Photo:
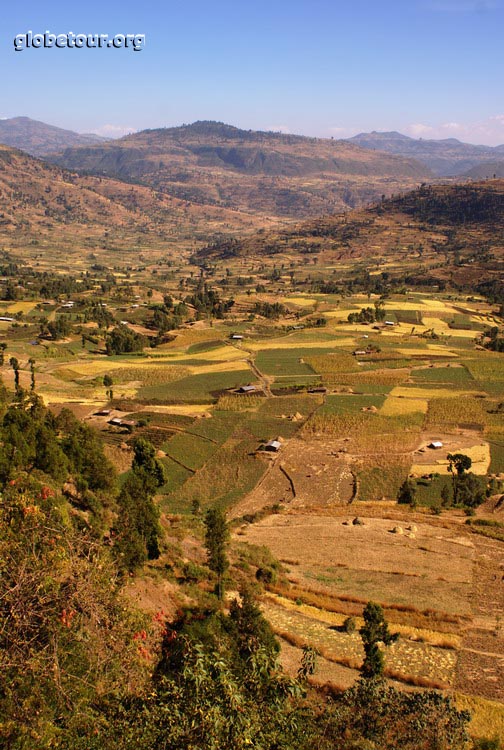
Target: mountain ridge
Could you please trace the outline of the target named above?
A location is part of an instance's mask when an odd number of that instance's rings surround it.
[[[416,159],[425,165],[438,177],[451,177],[470,176],[470,170],[492,160],[504,158],[504,145],[494,147],[464,143],[456,138],[438,139],[416,139],[395,131],[372,131],[368,133],[360,133],[346,140],[368,149]]]
[[[87,145],[106,142],[107,138],[94,134],[81,134],[26,117],[22,116],[13,118],[0,119],[0,142],[8,146],[22,150],[32,156],[43,157],[50,153],[70,146]]]
[[[201,204],[219,206],[279,218],[298,218],[342,211],[371,202],[382,195],[405,190],[431,177],[431,172],[417,161],[388,154],[375,153],[343,140],[320,139],[272,132],[245,130],[214,121],[198,121],[190,125],[141,131],[107,143],[77,148],[70,148],[50,157],[52,162],[64,168],[141,183],[178,198]]]

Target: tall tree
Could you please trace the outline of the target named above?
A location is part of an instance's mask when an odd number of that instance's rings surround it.
[[[229,530],[227,525],[225,512],[219,508],[211,508],[207,510],[205,517],[205,544],[207,551],[207,559],[209,568],[217,575],[216,595],[222,601],[224,593],[224,589],[223,578],[229,566],[229,563],[226,552],[226,547],[229,536]]]
[[[458,502],[459,489],[460,485],[460,481],[463,477],[465,472],[469,470],[472,465],[472,461],[470,457],[464,454],[459,453],[455,454],[448,453],[447,456],[449,470],[452,475],[453,495],[453,500],[455,504]]]
[[[383,610],[381,606],[372,602],[368,602],[363,612],[364,624],[360,631],[361,636],[365,653],[365,658],[361,668],[362,675],[366,678],[374,678],[383,676],[384,668],[384,658],[378,644],[382,643],[387,646],[398,640],[398,634],[391,634],[384,616]]]

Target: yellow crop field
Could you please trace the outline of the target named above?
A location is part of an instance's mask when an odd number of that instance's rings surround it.
[[[303,307],[309,307],[315,305],[318,301],[312,298],[302,297],[285,297],[280,300],[283,304],[291,304]]]
[[[295,342],[289,343],[287,338],[258,342],[247,342],[247,348],[253,351],[259,351],[277,349],[275,350],[288,349],[299,349],[301,345],[303,349],[314,348],[318,349],[323,348],[331,349],[337,346],[353,345],[353,339],[342,339],[311,341],[303,341],[303,343]]]
[[[188,366],[188,370],[193,374],[203,374],[221,372],[233,372],[250,370],[248,364],[242,359],[240,360],[234,361],[210,363],[206,365],[196,366]]]
[[[453,352],[446,348],[441,346],[428,344],[426,348],[398,348],[397,351],[405,357],[414,356],[423,356],[431,358],[435,357],[456,358],[458,357],[457,353]]]
[[[417,412],[427,413],[428,401],[427,399],[400,397],[393,396],[392,392],[387,398],[380,410],[381,415],[392,416]]]
[[[206,414],[210,415],[210,413],[214,406],[213,404],[191,404],[157,405],[153,404],[145,407],[142,411],[151,412],[162,414],[169,414],[200,417]]]
[[[450,452],[455,453],[462,453],[470,457],[472,461],[471,472],[477,475],[484,476],[488,471],[490,463],[490,448],[487,443],[482,445],[477,445],[467,448],[455,449]],[[430,473],[449,474],[448,463],[447,458],[440,458],[436,461],[428,464],[413,464],[410,472],[419,475]]]
[[[14,314],[20,312],[24,314],[31,312],[36,306],[38,302],[24,301],[20,301],[10,304],[7,308],[7,314]]]
[[[324,316],[331,319],[336,319],[347,320],[348,316],[351,312],[355,312],[359,310],[356,308],[348,308],[346,309],[340,309],[334,310],[324,311]]]
[[[458,398],[468,395],[468,391],[449,389],[436,388],[408,387],[399,386],[390,391],[390,396],[398,398],[399,397],[403,397],[406,399],[418,399],[422,400],[452,398]]]
[[[454,309],[449,305],[440,300],[427,298],[422,298],[422,304],[426,307],[430,309],[441,311],[450,311],[450,312]]]
[[[234,360],[245,359],[247,353],[233,346],[224,345],[222,346],[205,352],[200,355],[192,353],[182,354],[176,358],[181,361],[187,360],[202,359],[209,362],[214,362],[223,361],[227,362]]]

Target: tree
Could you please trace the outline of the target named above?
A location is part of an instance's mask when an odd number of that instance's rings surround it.
[[[229,566],[229,562],[226,553],[226,545],[229,538],[229,532],[224,511],[218,508],[211,508],[207,510],[205,517],[205,544],[207,551],[207,559],[209,568],[216,574],[217,578],[216,593],[218,598],[222,601],[224,593],[223,577]]]
[[[403,750],[466,750],[470,747],[467,726],[471,716],[466,712],[457,710],[450,698],[434,691],[418,692],[406,692],[387,685],[384,679],[360,679],[353,687],[347,690],[329,706],[323,718],[325,743],[317,746],[329,750],[366,750],[389,750],[394,747]]]
[[[467,508],[473,508],[478,507],[485,499],[486,481],[470,472],[457,479],[457,502],[461,505]]]
[[[459,499],[458,496],[462,478],[464,476],[464,472],[469,470],[472,465],[472,461],[470,457],[464,454],[457,453],[457,454],[448,453],[447,456],[449,470],[452,475],[453,497],[453,501],[456,505]]]
[[[416,486],[411,480],[407,479],[403,483],[400,488],[397,497],[397,502],[400,504],[410,504],[413,508],[416,504]]]
[[[21,389],[20,388],[19,373],[20,367],[19,360],[14,356],[10,358],[9,362],[14,372],[14,380],[16,395],[19,395]]]
[[[441,490],[441,505],[444,507],[448,507],[451,503],[452,495],[448,484],[444,484]]]
[[[365,658],[361,668],[362,675],[366,678],[373,678],[383,676],[384,668],[384,659],[383,654],[378,645],[380,642],[387,646],[398,640],[398,634],[391,634],[388,629],[388,625],[384,617],[383,610],[380,605],[369,601],[363,613],[364,621],[363,627],[359,630],[362,640],[365,653]]]
[[[117,539],[116,548],[121,566],[132,572],[148,559],[157,559],[160,554],[159,542],[162,536],[162,531],[159,521],[160,512],[154,501],[155,491],[166,482],[164,467],[155,455],[155,447],[145,438],[137,438],[134,443],[134,454],[132,469],[123,486],[118,498],[119,513],[116,525]]]
[[[153,444],[145,438],[139,437],[134,442],[133,446],[134,452],[134,456],[132,464],[132,469],[143,481],[147,491],[152,494],[166,483],[166,473],[163,465],[156,457],[156,450]]]
[[[113,384],[113,380],[112,378],[109,374],[105,374],[103,378],[103,384],[106,389],[106,394],[110,401],[111,400],[113,399],[113,390],[112,388]]]
[[[30,357],[29,359],[31,378],[31,391],[34,392],[35,390],[36,385],[35,380],[35,366],[36,362],[34,358]]]
[[[132,572],[148,559],[157,559],[160,554],[159,542],[162,532],[159,522],[159,511],[147,489],[143,476],[133,470],[127,478],[122,488],[117,501],[119,511],[115,527],[116,539],[114,547],[121,568]]]

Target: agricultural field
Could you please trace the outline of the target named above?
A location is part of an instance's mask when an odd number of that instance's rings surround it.
[[[265,587],[262,609],[282,641],[285,664],[294,663],[304,645],[314,646],[320,654],[320,675],[342,688],[352,683],[363,658],[359,634],[344,631],[345,618],[352,616],[360,628],[363,605],[371,599],[382,604],[391,625],[402,637],[387,653],[387,676],[393,682],[407,687],[435,687],[477,704],[480,720],[504,701],[499,619],[504,613],[503,593],[494,582],[501,578],[498,535],[484,536],[480,527],[466,524],[464,510],[445,503],[454,483],[447,453],[461,453],[471,458],[471,471],[483,481],[492,476],[497,495],[504,478],[504,371],[502,355],[482,348],[482,332],[495,321],[496,310],[483,299],[468,301],[461,295],[410,291],[390,294],[383,303],[383,320],[353,323],[349,317],[380,302],[377,294],[300,294],[281,278],[261,292],[232,285],[235,278],[261,278],[262,260],[232,259],[226,285],[215,282],[221,298],[233,294],[234,304],[221,318],[198,310],[188,299],[193,271],[160,264],[131,271],[126,290],[124,269],[115,269],[120,288],[103,297],[110,319],[88,320],[90,291],[68,295],[6,302],[1,314],[17,319],[1,323],[0,338],[6,344],[1,371],[5,386],[14,392],[16,376],[27,391],[34,377],[36,392],[57,413],[66,406],[101,432],[109,456],[123,478],[131,465],[133,439],[145,436],[154,446],[168,478],[156,497],[165,529],[180,521],[197,529],[201,513],[213,505],[225,509],[233,528],[232,555],[244,545],[266,547],[284,568],[279,580]],[[107,354],[107,337],[120,320],[125,329],[146,337],[137,351]],[[170,316],[177,305],[184,305],[186,321],[154,337],[151,318],[164,303],[163,315]],[[68,316],[73,324],[58,338],[39,336],[40,327]],[[415,506],[397,506],[398,490],[408,478],[415,489]],[[502,507],[475,511],[477,518],[502,518]],[[63,306],[70,295],[77,305],[69,313]],[[300,264],[296,273],[316,273]],[[485,683],[475,675],[485,669]],[[143,293],[148,280],[152,294]]]

